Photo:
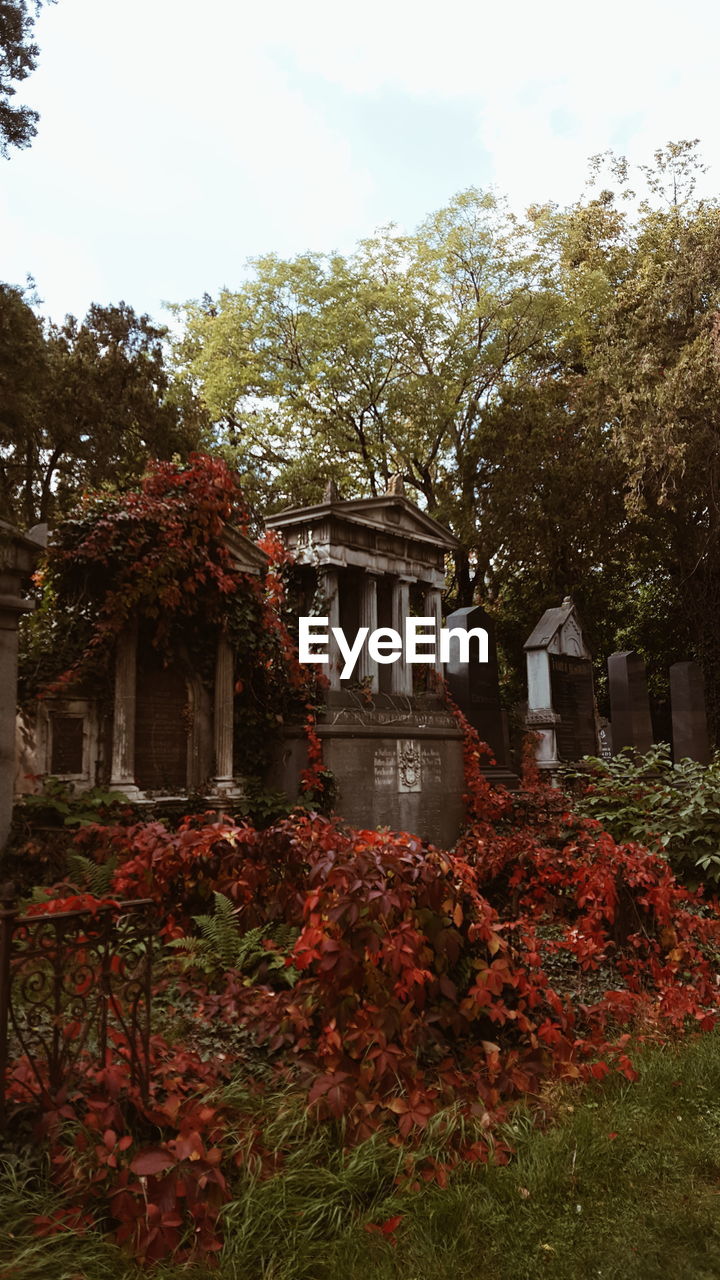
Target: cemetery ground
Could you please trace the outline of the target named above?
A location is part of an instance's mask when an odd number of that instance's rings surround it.
[[[634,793],[621,777],[614,814],[611,770],[575,800],[542,784],[528,765],[520,792],[493,791],[482,778],[477,737],[465,729],[470,826],[452,853],[434,851],[406,833],[355,831],[315,812],[297,812],[261,831],[228,819],[192,814],[175,828],[115,813],[75,834],[66,874],[76,885],[34,895],[39,920],[59,909],[151,897],[157,926],[149,1098],[132,1085],[121,1035],[104,1065],[82,1054],[64,1092],[42,1098],[21,1054],[10,1065],[0,1213],[0,1276],[9,1280],[133,1280],[143,1274],[229,1280],[317,1280],[334,1275],[426,1280],[443,1277],[720,1276],[719,1188],[720,1059],[714,1021],[720,960],[720,921],[711,901],[684,888],[657,847],[648,766],[636,765]],[[601,791],[608,829],[628,819],[629,795],[645,818],[644,843],[620,843],[580,811]],[[669,857],[688,871],[694,841],[713,829],[715,810],[698,802],[683,845],[677,821]],[[708,797],[715,792],[713,768],[706,772]],[[41,849],[22,849],[24,864]]]
[[[622,1280],[709,1280],[720,1275],[718,1200],[720,1193],[720,1036],[712,1031],[664,1048],[643,1049],[634,1059],[641,1078],[636,1084],[617,1078],[583,1088],[550,1086],[541,1097],[541,1109],[519,1106],[501,1131],[515,1152],[508,1166],[464,1166],[442,1187],[427,1183],[414,1192],[394,1186],[403,1153],[378,1136],[345,1153],[337,1136],[311,1125],[302,1107],[271,1096],[273,1139],[290,1153],[283,1168],[269,1178],[248,1178],[226,1207],[225,1246],[216,1265],[160,1263],[149,1273],[160,1280],[184,1276],[189,1280],[395,1280],[479,1280],[585,1279]],[[139,1280],[148,1274],[98,1230],[38,1237],[34,1221],[65,1204],[48,1177],[37,1177],[37,1161],[26,1150],[3,1156],[0,1198],[0,1275],[10,1280]],[[369,1223],[389,1224],[389,1231],[368,1230]]]

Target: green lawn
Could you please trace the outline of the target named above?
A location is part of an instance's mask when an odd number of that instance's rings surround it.
[[[455,1177],[447,1187],[400,1194],[391,1185],[400,1154],[383,1139],[373,1139],[343,1158],[326,1135],[308,1126],[296,1108],[276,1122],[276,1140],[285,1142],[294,1127],[293,1153],[281,1175],[259,1183],[247,1177],[226,1211],[226,1245],[217,1270],[160,1267],[155,1276],[231,1280],[482,1280],[586,1280],[720,1279],[720,1033],[712,1033],[672,1049],[651,1049],[634,1058],[642,1077],[636,1085],[618,1078],[584,1090],[559,1090],[552,1098],[555,1121],[542,1133],[519,1111],[508,1129],[517,1156],[508,1167],[475,1168]],[[47,1188],[21,1164],[7,1169],[0,1191],[0,1280],[130,1280],[140,1274],[96,1234],[35,1240],[28,1226],[33,1213],[48,1212]],[[402,1214],[394,1246],[364,1229],[363,1222],[378,1222]]]

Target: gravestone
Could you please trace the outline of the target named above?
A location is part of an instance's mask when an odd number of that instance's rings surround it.
[[[483,770],[495,781],[502,780],[499,775],[507,775],[507,780],[516,780],[510,769],[509,742],[507,719],[500,700],[498,660],[494,624],[487,612],[479,606],[457,609],[447,617],[445,624],[447,630],[471,631],[479,627],[487,632],[487,662],[480,661],[479,642],[474,636],[469,643],[469,661],[461,661],[460,646],[456,638],[450,638],[450,659],[445,666],[445,674],[451,697],[468,721],[477,731],[481,740],[489,745],[496,764]]]
[[[699,664],[687,661],[673,664],[670,668],[670,683],[673,741],[673,756],[675,761],[688,758],[707,765],[711,755],[706,715],[703,674]]]
[[[620,651],[611,655],[608,661],[609,691],[613,729],[613,746],[615,753],[628,746],[643,755],[653,746],[653,733],[644,660],[634,651]]]
[[[611,722],[606,719],[601,717],[599,721],[598,730],[598,746],[600,758],[605,761],[610,761],[613,757],[613,739],[612,726]]]
[[[540,768],[551,770],[561,763],[575,761],[586,755],[598,755],[597,717],[594,698],[591,656],[585,643],[579,617],[570,597],[566,597],[560,607],[547,610],[525,644],[528,681],[528,708],[526,722],[528,728],[537,734],[536,757]]]

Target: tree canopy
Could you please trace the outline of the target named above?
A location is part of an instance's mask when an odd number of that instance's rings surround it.
[[[181,378],[201,396],[214,425],[215,444],[246,478],[246,490],[261,508],[318,500],[330,476],[347,497],[381,491],[393,473],[402,473],[408,492],[462,540],[449,595],[458,604],[481,598],[498,616],[507,651],[519,667],[521,644],[539,610],[568,592],[577,599],[598,650],[631,643],[666,658],[695,652],[720,670],[720,654],[709,657],[715,622],[718,466],[717,359],[720,305],[719,202],[697,198],[695,183],[701,167],[695,142],[669,143],[639,174],[646,195],[630,191],[628,162],[608,154],[593,161],[593,184],[573,207],[534,206],[521,218],[493,193],[466,190],[409,235],[388,227],[350,253],[257,259],[244,285],[178,308],[185,326],[174,357]]]
[[[28,146],[37,132],[38,113],[29,107],[16,105],[13,100],[17,91],[14,85],[27,78],[36,67],[39,49],[33,39],[34,21],[42,6],[43,0],[0,0],[0,155],[7,157],[10,147],[24,148]],[[44,0],[45,4],[56,0]]]
[[[175,452],[184,457],[200,442],[203,422],[190,394],[172,389],[163,346],[166,331],[122,302],[115,306],[92,305],[83,322],[69,315],[61,326],[39,320],[19,289],[0,285],[0,507],[14,522],[26,527],[64,513],[84,490],[109,482],[122,489],[137,481],[152,458],[169,459]]]

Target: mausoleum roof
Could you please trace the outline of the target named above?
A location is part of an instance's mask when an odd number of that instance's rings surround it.
[[[346,524],[362,526],[382,532],[405,536],[447,551],[454,551],[459,545],[458,539],[440,523],[419,509],[412,501],[400,494],[387,494],[382,496],[350,500],[332,499],[313,506],[288,508],[265,519],[268,527],[281,530],[308,528],[334,517]]]
[[[223,533],[223,540],[235,563],[235,568],[241,572],[258,575],[264,571],[269,561],[268,555],[249,538],[233,526],[226,524]]]

